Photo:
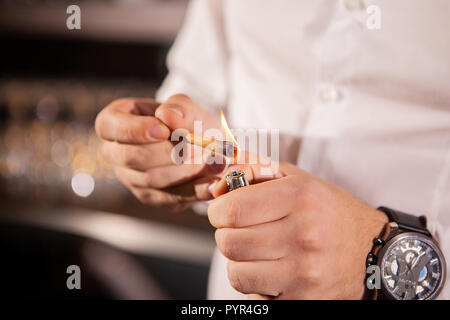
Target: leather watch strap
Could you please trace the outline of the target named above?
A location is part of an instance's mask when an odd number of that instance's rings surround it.
[[[425,235],[431,237],[431,235],[426,226],[426,218],[423,216],[418,217],[385,207],[376,208],[384,213],[389,217],[389,222],[385,226],[379,237],[374,240],[374,245],[367,258],[367,266],[379,263],[378,259],[380,259],[380,252],[387,241],[396,235],[403,232],[417,232]],[[375,288],[373,291],[368,293],[367,298],[380,300],[389,299],[384,293],[383,289],[379,290]],[[397,224],[397,226],[393,225],[393,222]]]
[[[378,209],[386,214],[391,222],[394,222],[398,224],[399,228],[408,231],[418,232],[426,235],[431,236],[430,232],[427,230],[426,223],[426,217],[422,216],[418,217],[385,207],[379,207]]]

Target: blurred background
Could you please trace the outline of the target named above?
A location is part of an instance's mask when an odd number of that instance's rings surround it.
[[[0,296],[35,298],[205,299],[209,265],[214,246],[213,231],[206,218],[190,210],[174,213],[142,205],[115,179],[110,167],[103,161],[99,153],[99,141],[92,126],[100,109],[119,96],[152,97],[165,75],[165,56],[183,20],[188,0],[90,0],[78,1],[46,0],[0,0]],[[81,30],[68,30],[66,26],[66,9],[72,3],[81,7]],[[81,290],[68,290],[66,285],[68,265],[78,265],[81,270]]]

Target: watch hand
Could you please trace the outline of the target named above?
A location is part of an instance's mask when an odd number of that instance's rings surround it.
[[[425,253],[424,251],[423,253],[416,257],[415,257],[411,266],[410,270],[413,270],[416,265],[420,259]]]
[[[421,255],[414,257],[410,263],[408,263],[408,266],[409,270],[407,271],[412,271],[415,265],[421,256],[422,254]]]
[[[431,259],[431,258],[427,256],[427,258],[422,258],[416,262],[416,266],[415,267],[412,271],[414,277],[417,281],[419,278],[419,276],[422,269],[428,264]],[[421,258],[423,256],[422,254]]]
[[[415,260],[416,259],[412,259],[414,260],[409,263],[407,263],[408,270],[406,271],[408,272],[412,270],[412,266]]]
[[[408,272],[408,265],[405,259],[401,258],[397,258],[398,268],[398,275],[402,275]]]

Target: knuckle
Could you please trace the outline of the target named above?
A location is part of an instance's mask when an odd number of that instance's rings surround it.
[[[217,229],[215,235],[217,244],[223,255],[228,258],[231,259],[235,258],[236,254],[235,242],[231,235],[229,231],[222,229]]]
[[[131,113],[134,112],[137,104],[137,99],[133,98],[129,98],[125,97],[126,98],[119,98],[113,101],[110,105],[118,106],[126,110],[123,110]]]
[[[122,163],[124,166],[133,168],[136,167],[137,157],[136,158],[136,153],[133,149],[128,147],[129,146],[122,145],[120,151],[122,162]]]
[[[126,178],[121,177],[121,173],[115,169],[116,176],[131,192],[135,197],[139,201],[144,204],[148,205],[161,207],[175,205],[183,204],[183,197],[177,194],[168,193],[163,190],[158,189],[150,187],[148,188],[141,188],[133,187]]]
[[[163,173],[158,169],[149,169],[145,174],[145,182],[146,186],[160,190],[165,190],[163,189],[169,187],[171,183],[171,180]],[[168,197],[173,198],[176,203],[180,198],[180,195],[175,193],[165,192],[161,191],[164,198],[165,199],[170,198]]]
[[[185,204],[186,202],[185,198],[182,197],[184,196],[177,194],[172,194],[162,193],[161,195],[161,199],[160,203],[165,206],[175,204]]]
[[[179,93],[181,94],[176,94],[171,96],[168,100],[168,102],[183,104],[190,103],[192,102],[192,100],[188,95]]]
[[[110,148],[108,143],[103,143],[100,148],[100,154],[103,159],[108,162],[110,162],[110,157],[109,159],[110,153]]]
[[[232,287],[236,290],[240,292],[242,292],[245,290],[244,285],[242,280],[242,276],[236,267],[236,263],[232,261],[229,261],[227,270],[229,282]]]
[[[124,135],[126,140],[129,141],[133,141],[134,139],[135,134],[134,129],[132,126],[123,126],[124,130]]]
[[[162,206],[177,203],[174,198],[170,197],[166,194],[154,189],[147,189],[143,190],[135,189],[132,191],[136,198],[142,203],[147,205],[158,206]]]
[[[303,284],[306,288],[310,288],[316,286],[320,284],[322,279],[322,271],[321,267],[316,263],[318,262],[311,259],[303,259],[303,261],[298,263],[299,265],[297,269],[297,282]]]
[[[318,268],[315,266],[309,266],[309,265],[303,268],[304,279],[309,283],[317,283],[319,282],[321,277],[320,276],[319,268]]]
[[[152,202],[153,196],[152,198],[152,193],[148,191],[143,191],[136,189],[132,189],[132,192],[139,201],[144,204],[152,204],[153,200]]]
[[[101,132],[101,116],[103,111],[100,111],[100,112],[96,117],[94,125],[95,130],[96,134],[100,137],[102,137]]]
[[[184,201],[183,197],[180,195],[168,192],[164,190],[158,189],[154,189],[153,186],[151,190],[152,194],[152,205],[163,207],[176,204],[182,204]]]
[[[227,226],[234,227],[239,226],[240,218],[240,204],[238,200],[231,200],[224,214],[224,221]]]
[[[322,233],[319,227],[315,226],[308,226],[308,228],[302,228],[305,230],[297,233],[296,238],[296,242],[297,246],[303,250],[310,251],[319,251],[322,249],[323,245]]]
[[[148,173],[145,173],[145,185],[149,187],[157,187],[157,185],[155,183],[156,181],[154,173],[150,172],[146,172]]]
[[[108,107],[105,107],[104,109],[100,111],[96,117],[94,126],[96,134],[101,138],[104,138],[104,132],[105,116],[106,118],[109,111]]]
[[[209,205],[208,210],[208,217],[210,222],[214,227],[219,228],[230,228],[237,227],[239,222],[240,212],[240,206],[236,200],[230,200],[226,201],[226,203],[224,199],[216,199]]]

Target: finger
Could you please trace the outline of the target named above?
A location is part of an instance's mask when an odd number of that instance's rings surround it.
[[[283,259],[279,260],[271,261],[252,261],[238,262],[229,260],[227,266],[228,278],[231,285],[235,290],[245,294],[257,294],[275,297],[279,296],[282,292],[282,288],[286,287],[287,277],[285,276],[289,274],[289,269]]]
[[[179,195],[168,192],[158,189],[146,188],[128,187],[128,188],[138,200],[142,203],[146,205],[160,207],[172,207],[179,204],[184,205],[191,202],[184,199]]]
[[[212,179],[205,177],[180,185],[163,189],[144,188],[140,188],[129,186],[128,187],[131,191],[142,203],[150,205],[161,206],[186,205],[184,204],[194,203],[198,201],[206,201],[211,199],[212,197],[208,189]]]
[[[288,215],[292,210],[292,206],[301,195],[298,190],[296,182],[290,175],[282,178],[248,186],[227,193],[214,200],[208,207],[208,217],[211,224],[217,228],[237,228],[260,224],[278,220]]]
[[[149,98],[126,98],[124,99],[119,99],[117,104],[113,104],[112,108],[122,112],[129,113],[137,115],[154,116],[157,108],[160,104],[153,99]],[[126,111],[131,110],[131,113]]]
[[[193,145],[187,143],[183,149],[174,147],[174,143],[167,140],[151,144],[127,144],[108,141],[103,142],[101,150],[103,158],[109,163],[114,166],[127,167],[139,171],[146,171],[152,168],[182,163],[189,164],[201,164],[210,163],[217,168],[216,174],[222,172],[225,168],[225,162],[215,161],[210,161],[214,156],[211,150],[206,149]]]
[[[268,260],[274,260],[279,259],[287,255],[287,248],[286,243],[289,243],[287,238],[287,231],[288,227],[285,218],[277,221],[249,227],[245,228],[225,228],[217,229],[215,233],[215,237],[217,245],[222,254],[229,259],[237,261]]]
[[[180,165],[174,165],[152,168],[144,172],[138,171],[124,167],[115,167],[114,170],[119,180],[133,187],[148,188],[153,188],[160,189],[182,184],[200,177],[209,176],[214,176],[221,168],[218,166],[213,166],[202,164],[188,164],[190,165],[182,164]]]
[[[102,155],[107,162],[114,166],[128,167],[129,168],[140,171],[145,171],[151,168],[170,165],[173,164],[171,153],[173,148],[173,144],[167,140],[158,143],[137,145],[116,143],[116,142],[105,141],[102,146]]]
[[[182,94],[178,94],[173,96],[172,96],[158,107],[155,112],[155,116],[165,124],[172,130],[182,128],[192,132],[194,131],[194,121],[198,120],[202,122],[202,129],[215,128],[221,128],[216,117],[199,106],[187,96]]]
[[[251,184],[260,183],[262,182],[283,177],[285,174],[280,170],[277,162],[270,162],[267,164],[240,164],[231,166],[227,170],[223,175],[222,179],[220,180],[212,191],[213,196],[217,197],[228,192],[228,189],[226,181],[226,175],[231,172],[237,170],[243,170],[250,185]]]
[[[113,101],[106,107],[117,111],[130,114],[138,115],[155,116],[155,111],[160,104],[153,99],[149,98],[135,98],[129,97],[131,98],[123,98],[117,99]]]
[[[170,135],[170,130],[158,119],[152,116],[136,115],[137,111],[137,107],[130,107],[124,103],[125,106],[119,105],[121,106],[114,105],[110,107],[107,107],[101,111],[97,117],[95,124],[96,132],[102,139],[124,143],[150,143],[168,139]]]

